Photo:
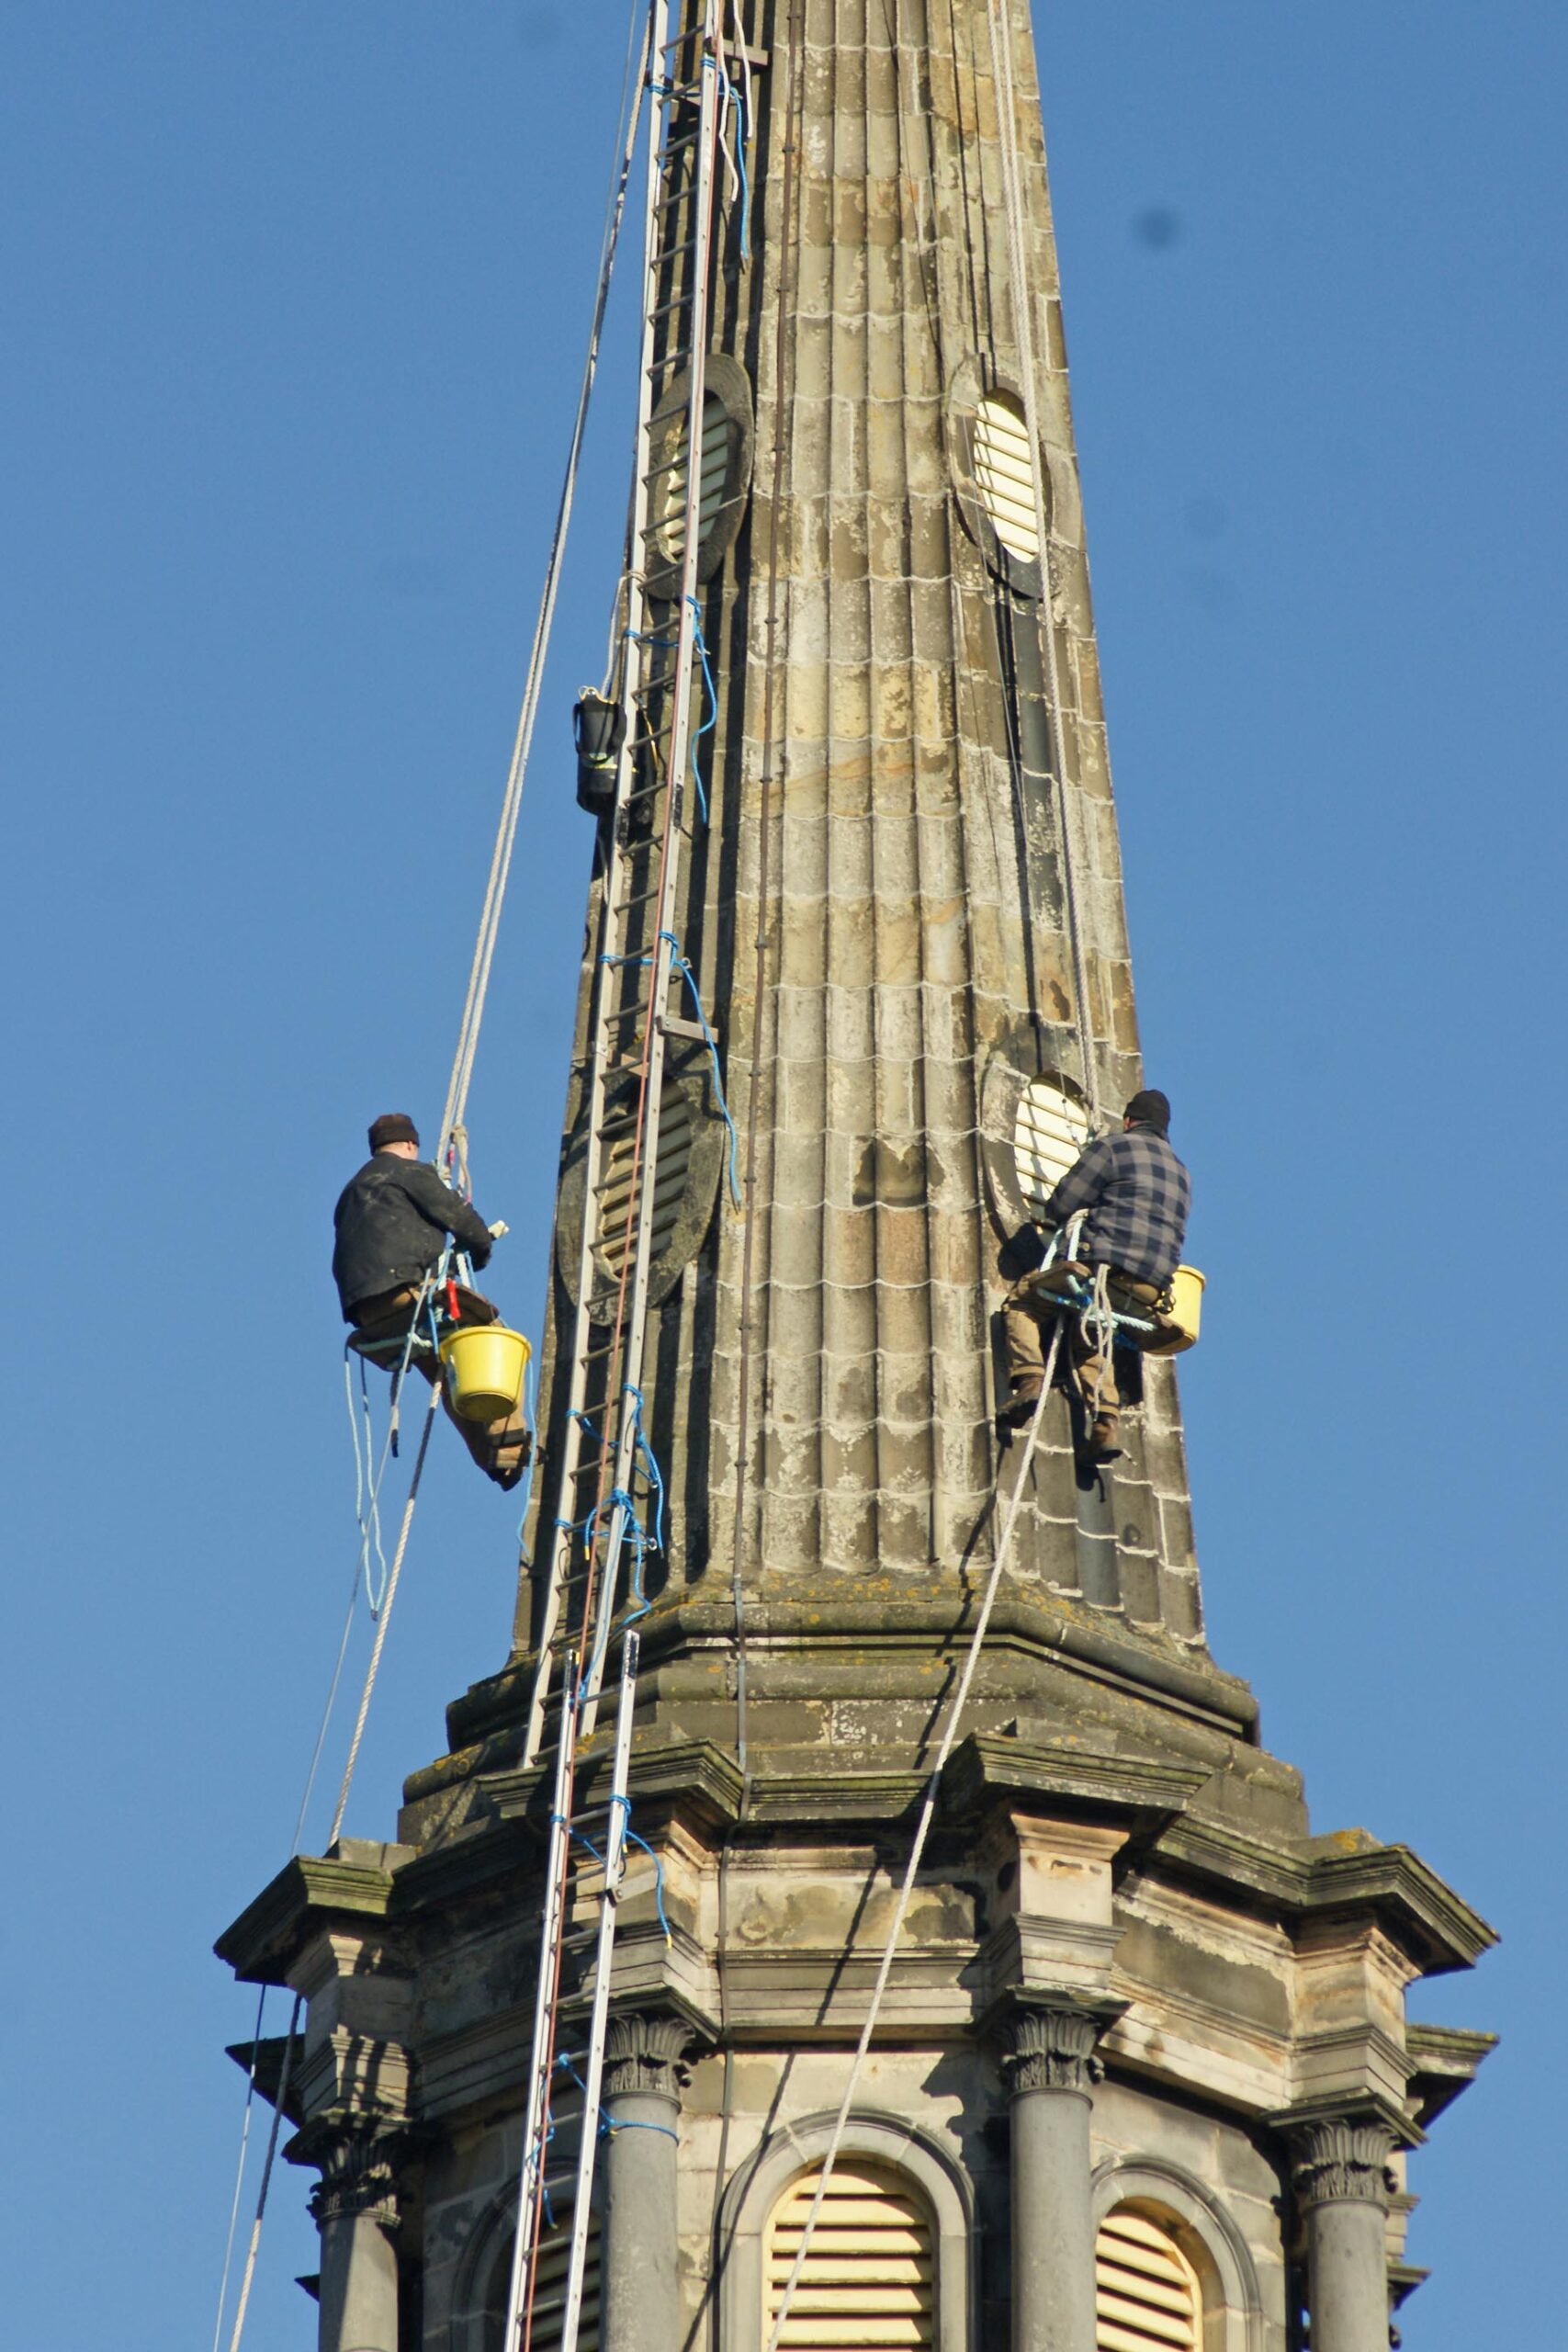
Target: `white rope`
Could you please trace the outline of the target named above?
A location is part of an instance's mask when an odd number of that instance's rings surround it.
[[[1046,1402],[1051,1394],[1064,1321],[1058,1314],[1046,1357],[1039,1398],[1029,1424],[1025,1445],[961,1677],[951,1702],[940,1747],[928,1781],[911,1849],[859,2041],[813,2197],[766,2350],[777,2352],[850,2118],[858,2084],[878,2018],[929,1833],[934,1820],[942,1774],[955,1740],[981,1653],[1001,1577],[1009,1556]]]
[[[441,1121],[437,1162],[441,1164],[462,1130],[515,838],[523,790],[547,653],[591,399],[596,377],[606,308],[639,119],[651,35],[651,12],[644,0],[635,0],[618,119],[624,126],[618,165],[608,198],[592,324],[557,517],[529,659],[523,701],[508,774],[455,1055]],[[643,17],[640,49],[636,26]],[[466,1137],[462,1167],[466,1175]]]
[[[1056,641],[1050,535],[1042,459],[1032,307],[1027,263],[1008,0],[987,0],[996,107],[998,124],[1010,286],[1029,444],[1040,570],[1039,624],[1044,662],[1052,751],[1057,787],[1062,871],[1086,1093],[1092,1126],[1099,1124],[1098,1091],[1087,965],[1075,878],[1059,661]]]

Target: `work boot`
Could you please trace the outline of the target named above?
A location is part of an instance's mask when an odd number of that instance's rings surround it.
[[[1122,1457],[1123,1451],[1117,1443],[1117,1421],[1115,1417],[1100,1414],[1092,1423],[1086,1448],[1087,1459],[1097,1468]]]
[[[1043,1384],[1042,1374],[1024,1374],[1012,1383],[1009,1399],[998,1410],[997,1418],[998,1430],[1003,1432],[1025,1427],[1033,1418],[1040,1396]]]
[[[533,1446],[531,1432],[525,1430],[509,1434],[492,1444],[489,1460],[484,1465],[490,1477],[506,1493],[520,1484],[532,1455]]]

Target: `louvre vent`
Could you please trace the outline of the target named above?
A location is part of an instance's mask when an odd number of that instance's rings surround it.
[[[1014,557],[1030,563],[1039,559],[1040,548],[1033,473],[1027,426],[1021,404],[1012,394],[994,391],[981,396],[974,418],[974,472],[982,504],[1004,548]]]
[[[543,2234],[537,2261],[531,2340],[532,2352],[557,2352],[561,2341],[570,2244],[570,2208],[557,2208],[557,2224]],[[600,2226],[598,2213],[591,2213],[577,2352],[600,2352]],[[484,2352],[502,2352],[513,2242],[509,2237],[491,2273],[491,2284],[485,2309]]]
[[[668,1080],[661,1092],[649,1264],[655,1263],[671,1237],[684,1196],[694,1140],[692,1106],[682,1087]],[[613,1132],[605,1155],[600,1192],[599,1258],[603,1271],[618,1285],[635,1232],[635,1217],[628,1227],[627,1209],[631,1193],[635,1151],[636,1091],[627,1091],[624,1121]],[[638,1170],[639,1184],[647,1163],[645,1155]]]
[[[1030,1081],[1021,1093],[1015,1122],[1014,1145],[1016,1172],[1025,1208],[1032,1215],[1038,1215],[1059,1180],[1074,1163],[1089,1139],[1089,1121],[1079,1102],[1052,1080],[1038,1078]]]
[[[1101,2224],[1096,2242],[1096,2352],[1197,2352],[1201,2340],[1201,2302],[1197,2277],[1171,2236],[1156,2223],[1124,2208],[1111,2212]]]
[[[835,2165],[781,2341],[792,2352],[896,2352],[935,2345],[932,2225],[923,2201],[904,2178],[890,2169],[852,2161]],[[771,2335],[819,2177],[814,2171],[795,2182],[774,2210],[767,2231],[765,2335]]]
[[[730,421],[725,403],[709,394],[705,405],[698,514],[698,540],[705,540],[723,505],[729,467]],[[664,478],[660,537],[662,553],[672,561],[681,556],[687,488],[686,423],[681,419],[668,451],[674,459]]]

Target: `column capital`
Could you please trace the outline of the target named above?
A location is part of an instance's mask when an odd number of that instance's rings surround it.
[[[309,2210],[320,2226],[345,2219],[369,2217],[391,2233],[400,2225],[398,2169],[409,2135],[400,2129],[373,2118],[320,2118],[297,2137],[286,2153],[291,2162],[319,2165],[321,2177],[309,2199]]]
[[[1081,2001],[1064,1996],[1060,2001],[1032,2001],[1004,2018],[998,2030],[1004,2050],[1002,2067],[1010,2097],[1047,2090],[1089,2094],[1100,2071],[1096,2052],[1102,2035],[1123,2012],[1127,2004],[1117,2001]]]
[[[1303,2208],[1336,2201],[1371,2204],[1385,2210],[1395,2185],[1388,2163],[1400,2137],[1387,2121],[1375,2112],[1353,2110],[1295,2120],[1286,2126],[1292,2158],[1292,2179],[1298,2203]]]
[[[677,2103],[688,2072],[683,2061],[685,2050],[694,2036],[685,2020],[665,2012],[631,2011],[615,2014],[608,2022],[603,2093],[606,2098],[636,2095],[662,2097]]]

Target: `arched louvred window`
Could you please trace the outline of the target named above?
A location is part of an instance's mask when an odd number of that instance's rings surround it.
[[[561,2340],[570,2243],[570,2208],[558,2208],[556,2224],[544,2232],[536,2267],[531,2352],[558,2352]],[[577,2352],[600,2352],[600,2228],[598,2213],[591,2211]],[[484,2309],[483,2352],[502,2352],[513,2241],[509,2233],[491,2269]]]
[[[934,2231],[927,2203],[904,2174],[848,2156],[835,2163],[781,2342],[791,2352],[914,2352],[935,2346]],[[773,2211],[765,2237],[763,2342],[770,2340],[819,2178],[816,2168],[793,2182]]]
[[[1113,2210],[1101,2223],[1096,2241],[1097,2352],[1201,2352],[1202,2314],[1198,2277],[1171,2234],[1145,2215],[1124,2207]]]

